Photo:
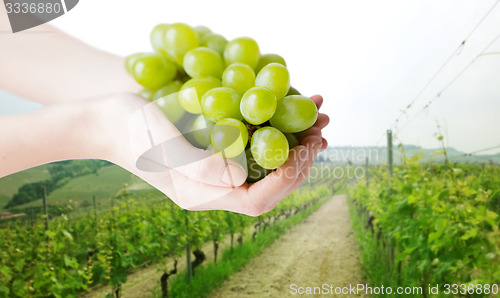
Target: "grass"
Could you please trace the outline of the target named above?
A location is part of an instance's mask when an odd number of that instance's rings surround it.
[[[27,183],[31,183],[40,181],[45,180],[50,178],[47,165],[43,165],[32,168],[19,172],[0,178],[0,212],[4,210],[4,207],[21,186]]]
[[[196,273],[189,283],[186,281],[186,271],[179,272],[172,280],[169,292],[170,297],[206,297],[209,293],[217,288],[233,274],[240,270],[253,258],[259,254],[289,229],[302,221],[314,212],[325,202],[332,197],[328,196],[321,199],[313,206],[285,220],[280,221],[261,233],[259,233],[255,239],[247,241],[240,245],[235,246],[232,255],[230,249],[226,249],[218,263],[211,263],[196,269]]]
[[[108,199],[124,189],[129,188],[148,189],[148,185],[139,178],[118,166],[113,165],[101,168],[98,172],[99,175],[91,174],[75,178],[61,188],[57,189],[48,196],[47,199],[49,205],[57,205],[61,206],[70,205],[74,208],[80,208],[93,205],[93,196],[96,196],[97,203],[99,210],[104,205],[110,204]],[[42,199],[34,201],[18,206],[18,208],[22,208],[42,205]]]

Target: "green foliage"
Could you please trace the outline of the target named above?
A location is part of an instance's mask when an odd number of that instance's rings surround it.
[[[392,272],[386,280],[371,280],[377,284],[389,284],[395,280],[401,285],[411,283],[416,285],[439,284],[498,284],[500,280],[500,253],[499,208],[500,170],[499,166],[457,165],[450,169],[445,165],[420,166],[419,157],[406,159],[404,164],[394,169],[394,174],[391,178],[384,167],[372,167],[370,174],[370,187],[366,186],[364,181],[357,184],[352,190],[350,194],[361,215],[367,213],[374,218],[372,225],[373,233],[368,232],[359,238],[364,243],[373,243],[365,237],[378,238],[378,249],[366,251],[367,245],[360,245],[364,253],[387,258]],[[370,267],[366,267],[369,276],[375,276]],[[384,250],[393,249],[393,254],[386,255]]]
[[[223,236],[232,233],[242,233],[256,222],[256,218],[224,211],[185,212],[159,192],[130,193],[122,190],[108,200],[111,208],[94,216],[94,212],[70,212],[71,208],[58,210],[65,212],[59,216],[50,215],[49,228],[45,231],[45,217],[28,212],[28,216],[14,220],[2,221],[0,227],[0,297],[31,297],[38,296],[73,297],[93,286],[104,283],[119,291],[132,269],[157,263],[166,263],[166,258],[177,258],[183,254],[187,241],[190,241],[192,247],[199,247],[208,241],[221,240]],[[290,211],[302,210],[303,206],[311,206],[313,201],[330,194],[331,186],[323,186],[315,185],[314,189],[306,187],[301,188],[287,197],[270,212],[262,217],[270,217]]]

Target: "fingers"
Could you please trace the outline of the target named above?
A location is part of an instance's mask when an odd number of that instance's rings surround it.
[[[293,186],[297,180],[307,159],[308,151],[306,147],[299,145],[291,150],[287,161],[275,171],[267,176],[263,179],[251,185],[249,189],[250,206],[248,215],[257,215],[271,210],[278,202],[292,191]]]
[[[310,97],[316,105],[319,111],[320,107],[321,108],[323,101],[323,97],[320,95],[315,95]]]
[[[328,146],[328,141],[324,138],[322,138],[322,142],[321,151],[325,150]]]
[[[215,186],[233,187],[237,187],[245,183],[247,176],[246,170],[240,165],[232,159],[223,158],[220,154],[190,147],[184,150],[178,151],[176,155],[174,155],[177,160],[183,156],[189,155],[190,162],[184,165],[180,165],[173,168],[174,170],[179,172],[192,180]],[[167,162],[167,164],[172,164],[172,162]]]
[[[321,129],[322,129],[328,125],[330,121],[329,116],[325,114],[321,113],[320,113],[314,125],[315,126],[320,128]]]
[[[293,189],[297,188],[309,175],[312,167],[317,156],[320,151],[321,145],[317,144],[316,143],[313,147],[308,150],[308,156],[306,161],[304,164],[297,180],[294,184],[292,188]]]
[[[309,144],[316,144],[314,143],[321,144],[322,142],[322,136],[321,129],[315,126],[313,126],[304,132],[299,138],[300,145],[301,144],[306,146]]]

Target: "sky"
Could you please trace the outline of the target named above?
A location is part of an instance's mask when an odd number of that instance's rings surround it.
[[[385,146],[384,132],[389,128],[394,128],[395,143],[413,144],[428,148],[440,147],[435,135],[439,129],[445,138],[446,145],[467,152],[500,145],[500,136],[498,132],[500,109],[500,54],[481,56],[424,111],[423,107],[430,101],[488,45],[500,34],[500,4],[496,6],[481,24],[473,31],[475,27],[498,0],[472,1],[468,0],[414,1],[363,0],[343,1],[320,0],[308,1],[281,0],[267,1],[165,1],[83,0],[67,14],[51,22],[55,26],[95,47],[123,56],[133,53],[152,50],[149,41],[150,30],[158,23],[183,22],[193,26],[204,25],[229,39],[244,36],[252,37],[258,42],[262,53],[278,53],[286,59],[291,78],[291,84],[305,95],[322,94],[325,100],[322,111],[330,116],[332,124],[323,131],[331,146]],[[0,113],[14,113],[39,107],[0,92]],[[419,97],[415,97],[462,42],[473,30],[472,35]],[[485,52],[490,53],[500,52],[500,37]],[[414,105],[403,114],[402,110],[415,99]],[[399,116],[401,118],[396,127],[392,125]],[[497,148],[483,153],[500,152]]]

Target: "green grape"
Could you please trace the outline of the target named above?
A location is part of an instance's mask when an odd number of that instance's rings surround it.
[[[240,111],[240,104],[241,98],[239,94],[234,90],[230,88],[224,87],[220,87],[209,90],[202,96],[201,103],[201,109],[204,115],[213,122],[217,122],[225,118],[234,118],[240,120],[244,119]]]
[[[255,69],[255,73],[257,73],[258,74],[263,67],[271,63],[277,63],[281,64],[286,67],[287,66],[285,60],[280,56],[276,54],[265,54],[261,56],[261,57],[258,64]]]
[[[160,88],[170,81],[175,77],[177,73],[177,69],[174,63],[171,62],[161,55],[159,54],[151,54],[139,57],[138,57],[136,61],[133,66],[133,74],[134,78],[138,83],[147,88],[156,89]]]
[[[295,88],[291,86],[290,87],[290,88],[286,96],[291,95],[301,95],[301,93]]]
[[[226,38],[221,35],[213,33],[209,33],[204,36],[204,38],[201,43],[200,46],[207,47],[212,49],[219,53],[219,54],[223,56],[224,50],[228,42]]]
[[[276,112],[270,120],[271,125],[285,133],[293,133],[300,132],[309,128],[316,122],[318,115],[318,111],[316,105],[310,98],[300,95],[291,95],[285,97],[277,102]]]
[[[150,41],[153,48],[156,52],[166,55],[165,49],[164,40],[165,31],[168,26],[168,24],[157,24],[153,29],[150,35]]]
[[[233,63],[227,67],[224,71],[222,75],[222,83],[224,87],[228,87],[233,89],[242,95],[249,89],[254,86],[255,82],[255,74],[252,68],[246,64],[238,63]]]
[[[164,33],[164,39],[163,43],[166,54],[172,58],[177,64],[181,66],[183,62],[184,55],[190,50],[194,48],[198,47],[199,43],[195,30],[189,26],[185,24],[181,23],[175,23],[167,26]]]
[[[154,101],[155,104],[160,107],[160,108],[171,122],[176,125],[183,116],[184,116],[185,112],[179,101],[179,93],[173,93],[159,98]],[[162,89],[158,90],[161,91]]]
[[[297,138],[294,134],[290,133],[284,133],[284,134],[287,139],[289,144],[289,148],[291,149],[299,145],[298,139]]]
[[[188,81],[182,86],[181,91],[184,91],[179,94],[179,99],[181,104],[184,108],[187,111],[194,114],[199,114],[202,112],[200,103],[202,97],[208,90],[223,86],[220,80],[216,78],[212,77],[205,77],[203,78],[195,78]]]
[[[251,146],[250,146],[252,155],[257,163],[262,167],[266,169],[274,169],[279,167],[284,163],[285,163],[288,157],[289,147],[288,141],[284,134],[274,127],[267,126],[258,129],[253,134],[251,140]]]
[[[150,53],[144,53],[140,52],[142,53],[135,53],[126,57],[125,60],[125,65],[126,69],[129,74],[133,75],[133,68],[138,59],[145,56],[150,55]]]
[[[202,148],[206,148],[210,146],[210,135],[212,130],[215,123],[206,118],[204,115],[200,115],[196,117],[196,118],[193,122],[192,127],[192,131],[193,137],[197,144],[201,146]]]
[[[197,36],[199,41],[203,40],[205,36],[206,36],[211,33],[211,31],[208,27],[201,25],[200,25],[193,28],[196,33]]]
[[[202,77],[211,76],[219,78],[222,76],[223,68],[223,62],[219,54],[215,51],[209,48],[203,47],[198,47],[187,52],[184,57],[183,65],[184,69],[189,76],[193,78],[197,78]]]
[[[289,73],[286,67],[278,63],[271,63],[267,65],[257,74],[255,82],[255,86],[264,87],[268,88],[276,95],[277,101],[285,97],[290,87],[290,78]]]
[[[247,181],[251,183],[256,182],[262,179],[270,173],[272,172],[271,170],[262,168],[255,160],[252,155],[251,153],[251,149],[249,148],[245,151],[247,163],[247,173],[248,171]]]
[[[245,125],[240,121],[236,119],[231,118],[227,118],[219,121],[215,124],[212,130],[211,135],[211,142],[213,149],[224,157],[229,158],[237,156],[243,152],[248,142],[248,131]]]
[[[181,88],[183,84],[179,81],[177,80],[175,80],[168,83],[163,87],[155,92],[152,98],[154,100],[179,91]]]
[[[241,99],[240,108],[241,113],[246,121],[254,125],[258,125],[263,123],[267,121],[272,117],[275,112],[277,104],[276,98],[274,94],[268,89],[263,87],[253,87],[246,92]]]
[[[249,65],[253,70],[257,65],[260,58],[260,52],[259,47],[255,40],[248,37],[241,37],[233,40],[229,42],[226,46],[224,50],[224,59],[226,63],[226,67],[233,63],[241,63]]]
[[[139,91],[138,95],[150,101],[154,100],[153,99],[154,93],[155,95],[155,90],[148,88],[144,88]]]

